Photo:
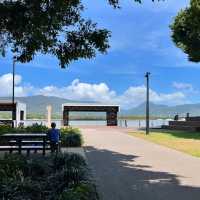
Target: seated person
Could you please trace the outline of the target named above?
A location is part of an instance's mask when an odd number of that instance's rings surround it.
[[[59,148],[60,132],[57,128],[56,130],[56,123],[52,122],[51,125],[52,128],[48,130],[48,137],[50,141],[51,152],[54,153],[54,152],[58,152]]]

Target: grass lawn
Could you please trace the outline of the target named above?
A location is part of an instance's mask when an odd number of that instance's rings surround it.
[[[193,156],[200,157],[200,133],[195,132],[167,130],[163,130],[162,129],[158,130],[152,130],[149,135],[146,135],[144,131],[139,131],[131,132],[128,134],[157,144],[158,144],[180,151],[184,152]]]

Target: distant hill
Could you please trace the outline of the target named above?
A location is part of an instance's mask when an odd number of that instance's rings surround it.
[[[40,114],[41,115],[45,115],[47,111],[46,110],[47,105],[52,105],[53,111],[53,115],[60,116],[61,116],[61,106],[63,103],[74,102],[79,102],[81,101],[71,100],[51,96],[47,96],[37,95],[39,96],[18,97],[15,99],[18,101],[26,103],[27,107],[27,113],[29,114],[36,115]],[[198,104],[187,104],[175,106],[158,105],[153,103],[150,103],[150,112],[151,116],[160,117],[174,117],[174,115],[178,114],[182,116],[185,116],[187,112],[194,116],[200,116],[200,103]],[[126,110],[121,109],[121,111],[120,115],[127,116],[144,116],[145,114],[145,103],[144,103],[136,107]],[[1,97],[0,100],[4,100],[9,98]]]
[[[35,113],[46,114],[47,110],[46,109],[47,105],[52,105],[54,115],[55,114],[60,114],[61,112],[61,105],[64,103],[72,102],[76,102],[77,101],[72,101],[67,99],[50,96],[46,96],[38,95],[36,96],[20,97],[16,97],[16,100],[21,102],[26,103],[27,107],[27,113]],[[3,96],[0,100],[4,100],[9,98],[4,97]]]
[[[52,107],[52,113],[54,118],[61,118],[62,114],[62,104],[67,103],[85,103],[95,103],[91,101],[82,101],[70,100],[62,98],[52,96],[48,96],[38,95],[37,96],[17,97],[16,96],[15,100],[26,104],[27,108],[27,112],[28,118],[44,118],[47,112],[46,107],[49,105],[53,106]],[[0,97],[0,100],[7,100],[11,102],[12,101],[11,98],[5,97]],[[0,117],[2,116],[6,118],[8,118],[12,115],[8,114],[6,115],[2,113],[1,112]],[[72,116],[78,116],[81,114],[77,112],[74,113],[71,113]],[[84,114],[83,112],[83,116],[90,115],[88,114]],[[92,116],[93,116],[92,112],[91,115]]]
[[[160,117],[174,117],[174,115],[178,114],[181,116],[186,116],[186,113],[190,113],[193,116],[200,116],[200,104],[188,104],[173,106],[162,105],[158,105],[153,103],[150,103],[150,114],[151,116]],[[124,115],[143,116],[145,115],[145,102],[137,107],[127,110],[122,110],[121,114]]]

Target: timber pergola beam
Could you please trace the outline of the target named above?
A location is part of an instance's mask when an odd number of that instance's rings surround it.
[[[120,108],[119,105],[109,105],[97,104],[73,103],[65,103],[67,104],[62,104],[63,118],[63,124],[64,126],[68,126],[69,124],[69,112],[106,112],[107,127],[108,126],[116,126],[118,125],[117,120],[117,113],[118,113]]]

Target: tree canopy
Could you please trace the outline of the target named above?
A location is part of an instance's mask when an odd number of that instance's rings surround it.
[[[187,54],[189,60],[195,62],[199,62],[200,60],[200,1],[198,0],[191,0],[190,2],[190,6],[183,10],[181,10],[175,18],[172,25],[170,26],[172,31],[172,38],[177,47],[178,47],[183,50],[183,52]]]
[[[7,49],[11,49],[16,60],[23,63],[31,61],[37,53],[47,54],[51,54],[57,57],[62,68],[63,68],[71,62],[80,58],[90,58],[95,57],[97,51],[105,54],[109,46],[109,38],[111,35],[110,31],[98,28],[96,23],[83,17],[84,6],[81,0],[0,0],[0,55],[5,57]],[[108,3],[115,8],[120,8],[119,0],[108,0]],[[133,0],[136,2],[141,3],[141,0]]]

